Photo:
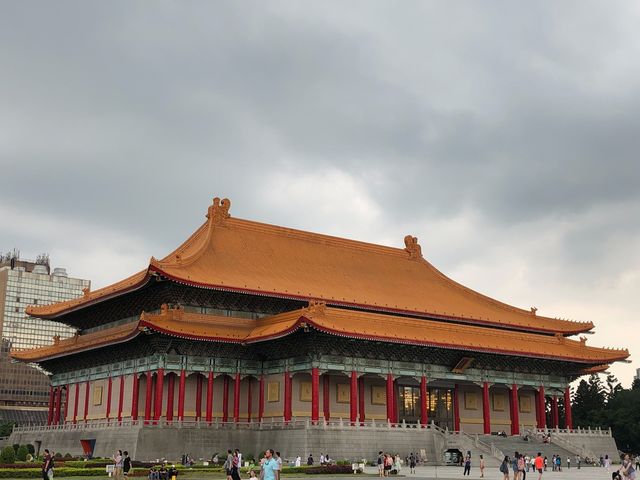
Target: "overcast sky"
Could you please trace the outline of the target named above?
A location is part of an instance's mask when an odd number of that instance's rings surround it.
[[[163,257],[199,227],[213,196],[230,197],[233,216],[401,247],[406,233],[418,236],[425,257],[451,278],[492,297],[523,308],[538,307],[539,314],[596,322],[596,334],[587,340],[590,345],[630,348],[635,363],[611,368],[627,387],[638,365],[640,277],[640,3],[632,1],[456,2],[205,2],[185,1],[35,2],[19,0],[0,2],[0,251],[17,247],[27,259],[48,251],[54,266],[66,266],[70,275],[91,279],[95,290],[147,266],[149,256]]]

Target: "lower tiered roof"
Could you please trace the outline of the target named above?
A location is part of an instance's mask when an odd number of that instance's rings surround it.
[[[587,346],[586,339],[572,340],[560,335],[552,336],[449,323],[328,307],[322,302],[312,302],[309,307],[258,319],[239,318],[186,312],[182,307],[171,308],[165,304],[158,313],[143,313],[137,321],[64,340],[56,340],[55,345],[29,350],[11,352],[14,358],[27,362],[43,362],[59,357],[97,349],[129,341],[145,332],[156,332],[169,336],[204,342],[217,342],[247,345],[284,338],[301,329],[312,329],[329,335],[369,341],[440,348],[465,352],[493,353],[514,356],[557,360],[583,364],[585,369],[601,369],[612,362],[624,360],[630,355],[626,349],[610,349]]]

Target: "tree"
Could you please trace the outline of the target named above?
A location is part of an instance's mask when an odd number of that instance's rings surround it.
[[[5,464],[13,464],[15,461],[15,451],[13,447],[14,446],[8,445],[6,446],[5,446],[0,454],[0,463]]]
[[[631,389],[633,390],[640,389],[640,377],[635,377],[632,383]]]
[[[28,449],[26,445],[20,445],[16,454],[16,456],[17,460],[22,461],[26,461],[27,457],[29,453]]]
[[[640,451],[640,389],[639,388],[628,390],[623,389],[616,394],[607,405],[604,411],[606,424],[611,426],[613,435],[620,449],[626,452],[632,453]]]
[[[606,398],[607,403],[619,392],[624,388],[622,386],[618,380],[613,374],[609,373],[606,378],[606,393],[605,391]]]
[[[602,422],[602,412],[606,404],[606,399],[605,390],[598,375],[595,374],[590,376],[589,381],[581,380],[575,393],[572,408],[573,420],[574,426],[579,426],[585,428],[591,426],[601,426]]]

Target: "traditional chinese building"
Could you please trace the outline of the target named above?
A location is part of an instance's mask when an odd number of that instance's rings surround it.
[[[181,429],[187,425],[218,432],[230,425],[260,432],[261,441],[272,443],[262,426],[269,425],[271,431],[304,424],[308,429],[337,422],[358,429],[368,425],[414,424],[432,432],[439,428],[481,434],[502,431],[517,435],[524,429],[572,426],[568,383],[582,375],[605,370],[610,363],[627,359],[629,351],[588,346],[584,337],[574,340],[568,337],[592,331],[594,324],[546,317],[499,302],[463,286],[445,276],[424,259],[416,237],[406,236],[404,248],[392,248],[233,218],[229,214],[230,201],[216,199],[209,208],[206,222],[174,251],[159,261],[152,257],[147,267],[129,278],[76,299],[50,305],[30,306],[26,313],[76,328],[77,336],[65,340],[55,339],[53,346],[13,352],[14,359],[39,364],[52,378],[47,430],[79,432],[74,441],[86,439],[99,430],[125,425],[159,432],[158,426]],[[565,425],[559,425],[559,401],[564,404]]]

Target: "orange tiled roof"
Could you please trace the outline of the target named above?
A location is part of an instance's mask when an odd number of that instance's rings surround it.
[[[365,309],[449,319],[472,324],[499,326],[528,331],[569,335],[591,330],[593,323],[568,321],[536,315],[535,309],[525,310],[502,303],[463,286],[448,278],[424,259],[415,237],[405,236],[405,248],[392,248],[233,218],[228,215],[230,201],[214,199],[214,203],[209,209],[206,222],[185,242],[173,252],[161,260],[151,259],[148,269],[111,286],[86,294],[83,298],[46,306],[32,306],[27,309],[28,314],[44,318],[54,318],[84,306],[142,286],[153,271],[177,282],[195,286],[307,300],[321,300],[334,305],[356,306]]]
[[[306,308],[256,320],[234,318],[184,312],[182,308],[170,309],[164,306],[159,314],[143,314],[139,322],[88,335],[76,340],[64,340],[53,346],[26,351],[12,352],[14,358],[25,361],[39,361],[83,350],[100,347],[110,343],[125,341],[145,329],[183,338],[205,341],[215,341],[244,344],[250,344],[283,337],[302,327],[313,328],[332,335],[369,340],[472,351],[571,361],[585,364],[585,368],[624,360],[630,355],[627,350],[609,349],[586,346],[586,339],[571,340],[559,335],[554,336],[490,329],[484,327],[394,316],[327,307],[321,302]]]

